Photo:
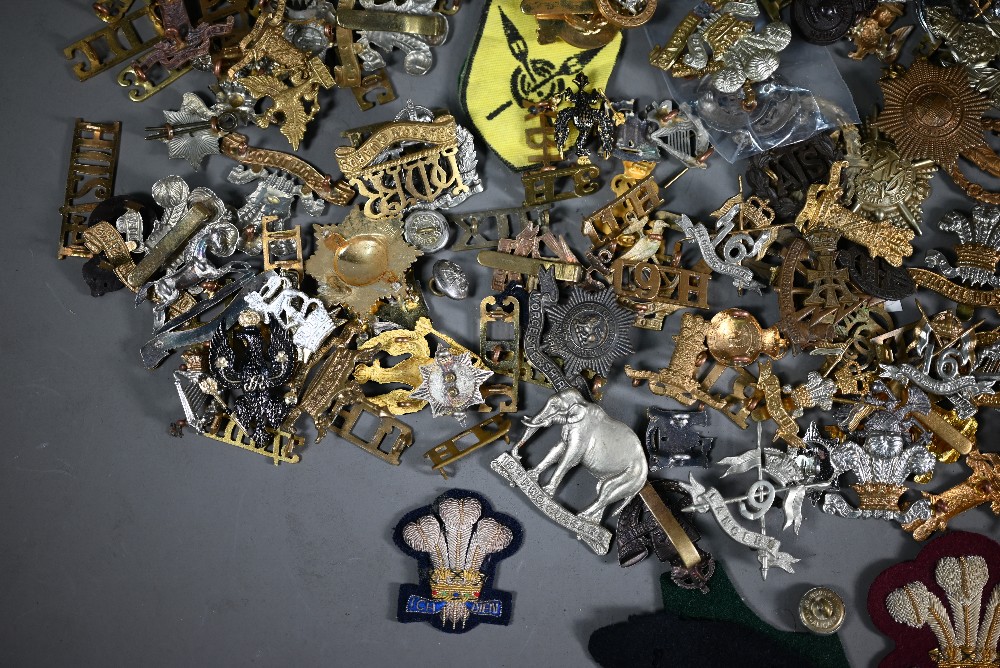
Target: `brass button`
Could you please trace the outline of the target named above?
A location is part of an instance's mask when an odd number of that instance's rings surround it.
[[[829,635],[837,632],[842,625],[845,617],[845,606],[841,597],[834,591],[827,587],[816,587],[806,592],[800,601],[799,608],[800,619],[804,625],[810,632],[820,635]]]

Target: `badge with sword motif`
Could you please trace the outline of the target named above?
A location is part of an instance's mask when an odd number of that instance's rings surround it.
[[[478,36],[462,74],[460,91],[462,103],[472,122],[489,147],[512,169],[522,170],[538,164],[538,150],[525,140],[524,126],[538,123],[526,121],[526,109],[572,89],[572,80],[578,73],[585,72],[594,87],[602,88],[606,86],[623,40],[619,34],[603,47],[581,50],[561,41],[545,44],[539,42],[536,33],[537,19],[520,11],[518,0],[494,0],[488,4]]]

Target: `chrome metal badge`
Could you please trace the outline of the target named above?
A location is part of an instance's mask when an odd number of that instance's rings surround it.
[[[825,462],[829,454],[815,427],[811,426],[806,449],[792,454],[763,446],[761,436],[761,423],[757,422],[757,448],[736,456],[724,458],[719,463],[728,467],[722,477],[756,469],[757,480],[750,485],[744,495],[726,498],[717,488],[703,486],[690,474],[688,483],[680,483],[691,496],[694,502],[683,511],[701,513],[711,512],[722,529],[734,540],[756,551],[762,576],[765,580],[771,565],[793,574],[794,564],[800,560],[780,549],[782,541],[768,534],[765,516],[776,504],[778,493],[786,493],[781,504],[784,516],[783,530],[792,528],[797,535],[802,521],[801,508],[810,491],[827,488],[833,471]],[[759,522],[760,531],[756,532],[746,529],[737,522],[728,506],[736,503],[740,516]],[[778,482],[777,488],[771,480]]]
[[[694,426],[707,426],[709,422],[708,411],[679,411],[650,406],[647,410],[648,422],[645,437],[645,444],[650,471],[654,472],[662,468],[685,466],[700,466],[706,469],[710,463],[710,454],[715,442],[713,437],[705,438],[695,430]]]
[[[302,361],[308,361],[310,355],[315,353],[333,330],[346,323],[346,319],[333,317],[341,311],[339,306],[328,312],[324,307],[321,301],[293,288],[290,279],[273,274],[259,290],[247,293],[245,300],[248,307],[261,314],[265,324],[269,324],[272,319],[288,333],[292,335],[292,342],[299,348]]]
[[[450,229],[448,221],[439,211],[418,209],[408,214],[404,219],[404,225],[403,232],[404,238],[408,243],[424,253],[433,253],[442,249],[448,244]]]
[[[438,260],[432,267],[432,277],[429,283],[429,288],[432,293],[438,296],[444,296],[454,300],[460,300],[468,297],[470,289],[469,279],[465,272],[460,265],[449,260]]]
[[[863,427],[856,432],[863,438],[862,444],[846,441],[835,448],[830,457],[836,479],[851,471],[858,481],[850,485],[860,501],[855,509],[840,492],[827,492],[821,507],[824,512],[848,518],[873,518],[894,520],[903,526],[930,516],[930,503],[926,498],[904,505],[903,495],[910,490],[904,483],[912,476],[926,477],[934,471],[936,460],[926,447],[926,433],[914,441],[910,434],[918,414],[925,415],[931,411],[930,399],[916,386],[909,387],[906,401],[898,400],[884,383],[876,381],[869,392],[841,421],[842,426],[854,424],[871,406],[875,409],[865,420]]]
[[[418,560],[420,583],[400,585],[396,618],[403,623],[425,621],[447,633],[464,633],[481,623],[506,625],[510,623],[512,595],[492,588],[497,562],[511,555],[520,547],[522,532],[519,522],[507,515],[493,512],[490,504],[478,493],[454,488],[439,496],[432,505],[410,512],[400,520],[392,534],[396,543],[404,552]]]
[[[443,45],[448,33],[448,24],[444,16],[436,11],[437,3],[433,0],[407,0],[391,3],[378,3],[373,0],[361,0],[360,5],[368,12],[379,12],[395,14],[409,18],[416,16],[433,17],[433,34],[426,34],[373,28],[379,22],[371,20],[372,29],[361,25],[351,27],[359,30],[358,45],[362,48],[358,54],[365,71],[375,71],[386,66],[385,58],[375,47],[387,53],[397,48],[404,53],[404,69],[408,75],[417,76],[426,74],[432,68],[434,60],[430,47]],[[339,24],[345,24],[344,18],[339,18]]]
[[[938,223],[939,230],[956,234],[960,241],[954,248],[957,259],[956,266],[952,266],[945,256],[938,250],[928,250],[925,259],[925,264],[945,277],[975,288],[982,287],[993,289],[1000,287],[1000,276],[997,271],[997,265],[1000,260],[1000,207],[978,204],[974,208],[971,217],[956,211],[949,212]]]
[[[608,415],[599,405],[585,400],[578,390],[569,388],[551,396],[538,414],[521,419],[527,428],[517,444],[491,462],[491,468],[512,485],[517,486],[537,508],[552,520],[574,533],[596,554],[603,555],[610,550],[611,533],[600,524],[609,506],[620,503],[615,510],[620,510],[638,494],[646,482],[648,467],[641,443],[630,427]],[[597,499],[580,513],[573,513],[555,499],[556,491],[569,471],[579,465],[597,479]],[[520,460],[519,450],[537,430],[559,425],[561,439],[534,468],[525,469]],[[547,483],[541,484],[540,477],[544,472],[555,467]]]
[[[998,379],[995,375],[984,373],[997,357],[996,343],[976,352],[976,336],[971,328],[962,330],[958,320],[946,311],[945,318],[936,317],[932,320],[926,320],[915,329],[913,340],[908,349],[911,357],[901,359],[899,364],[880,364],[880,375],[885,378],[918,388],[925,392],[949,400],[959,419],[968,419],[975,416],[978,408],[977,397],[996,394],[994,386]],[[949,339],[943,340],[941,334],[951,335]],[[961,332],[957,335],[953,334],[957,330]]]
[[[465,410],[484,401],[480,386],[494,373],[481,366],[476,366],[469,351],[453,352],[449,347],[441,346],[436,352],[432,362],[418,367],[422,383],[410,393],[410,398],[426,400],[431,408],[433,417],[444,415],[450,415],[464,425],[465,421]]]

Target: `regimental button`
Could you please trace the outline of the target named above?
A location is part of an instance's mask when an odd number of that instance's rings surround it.
[[[837,632],[842,625],[845,617],[845,606],[841,597],[833,590],[827,587],[815,587],[804,594],[799,604],[799,613],[800,619],[804,625],[810,632],[821,635],[829,635]]]

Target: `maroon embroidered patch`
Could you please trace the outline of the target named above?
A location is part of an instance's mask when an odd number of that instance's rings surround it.
[[[869,588],[868,609],[875,626],[895,642],[896,646],[879,664],[879,668],[937,668],[946,666],[979,667],[998,666],[997,644],[1000,639],[1000,544],[985,536],[956,530],[927,543],[915,560],[899,563],[883,571]]]

